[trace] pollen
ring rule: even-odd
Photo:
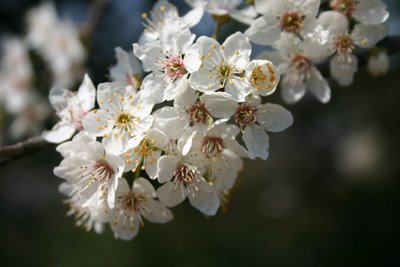
[[[249,80],[252,86],[258,90],[259,91],[263,90],[263,89],[267,90],[271,90],[271,89],[276,87],[276,74],[274,70],[270,64],[266,62],[266,64],[259,65],[254,68],[251,74],[251,76]]]

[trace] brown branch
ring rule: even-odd
[[[40,148],[45,146],[49,144],[42,136],[36,136],[28,139],[24,141],[12,145],[1,147],[0,148],[0,166],[1,166],[14,161],[25,156],[32,154],[38,150]]]
[[[97,27],[99,23],[102,14],[106,5],[109,1],[110,0],[92,0],[88,10],[87,18],[85,22],[82,26],[80,30],[81,36],[86,39],[87,38],[93,34]]]

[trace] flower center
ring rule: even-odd
[[[140,204],[147,201],[147,198],[144,196],[140,194],[134,194],[134,193],[130,191],[131,192],[127,192],[118,200],[122,201],[122,205],[124,210],[129,211],[137,210],[140,208]]]
[[[297,33],[303,26],[303,22],[305,18],[300,12],[296,11],[289,11],[285,13],[280,17],[280,25],[282,30],[286,32],[293,33]]]
[[[200,123],[204,124],[208,122],[208,121],[211,117],[208,110],[206,106],[203,102],[202,102],[199,101],[193,104],[192,104],[186,108],[186,112],[189,114],[189,118],[192,123]]]
[[[74,125],[76,129],[80,131],[83,130],[82,120],[85,115],[87,115],[88,112],[83,110],[77,109],[73,107],[69,110],[71,117],[71,121]]]
[[[332,0],[330,4],[331,8],[337,12],[341,13],[346,16],[349,17],[351,17],[355,9],[356,3],[356,1],[352,0]]]
[[[139,146],[134,149],[134,152],[141,155],[143,157],[150,155],[154,149],[152,145],[155,143],[155,140],[150,140],[146,138],[144,139],[143,139],[139,145]]]
[[[196,175],[195,172],[190,169],[185,165],[181,165],[180,167],[175,170],[174,175],[176,180],[186,183],[190,183],[194,180]]]
[[[342,34],[338,36],[335,41],[335,46],[337,50],[340,54],[347,54],[352,52],[355,47],[354,48],[354,43],[350,35],[348,34]]]
[[[114,174],[114,171],[107,161],[103,159],[96,161],[95,165],[94,163],[94,168],[92,172],[91,173],[91,178],[89,182],[91,183],[95,181],[105,182],[106,181]]]
[[[291,59],[291,60],[290,64],[292,68],[296,70],[299,74],[303,74],[307,73],[311,66],[311,62],[308,57],[301,53],[297,53],[299,54],[295,54]]]
[[[284,77],[284,80],[289,83],[293,85],[299,84],[303,82],[304,82],[304,80],[310,77],[310,69],[312,65],[311,61],[310,60],[307,56],[302,53],[298,53],[294,55],[289,59],[289,67],[287,73]]]
[[[219,69],[220,79],[225,79],[229,77],[231,75],[232,69],[228,64],[223,64],[219,66]]]
[[[255,67],[252,72],[249,80],[253,87],[260,91],[264,89],[269,91],[270,90],[276,87],[277,81],[274,70],[270,64],[266,63],[267,64],[260,65]]]
[[[171,56],[165,61],[164,70],[165,74],[171,78],[171,79],[175,80],[180,78],[187,73],[187,71],[184,65],[183,58],[182,60],[181,56]]]
[[[132,116],[126,113],[120,113],[118,116],[116,121],[118,125],[124,126],[130,122],[132,118]]]
[[[211,136],[208,136],[204,137],[202,145],[203,146],[202,151],[208,158],[213,158],[220,154],[222,151],[224,147],[222,138]]]
[[[253,125],[256,121],[256,108],[253,106],[247,105],[243,103],[238,108],[234,116],[235,122],[241,126]]]

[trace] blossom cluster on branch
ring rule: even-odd
[[[318,69],[319,63],[329,61],[331,75],[342,87],[351,84],[358,67],[355,49],[372,49],[369,68],[374,75],[384,74],[388,68],[387,54],[374,46],[387,35],[386,21],[389,15],[382,0],[330,0],[330,10],[321,11],[321,0],[257,0],[244,3],[240,0],[185,0],[192,8],[187,14],[180,16],[176,7],[166,0],[158,0],[150,12],[143,14],[145,30],[131,52],[127,52],[117,46],[115,50],[117,62],[110,70],[111,81],[95,86],[87,74],[76,93],[55,85],[50,91],[49,100],[61,120],[51,129],[42,133],[47,142],[60,144],[56,148],[64,160],[53,170],[56,175],[64,180],[59,189],[66,196],[70,214],[76,216],[77,224],[100,233],[109,224],[116,238],[127,240],[134,238],[144,222],[165,223],[173,219],[172,208],[180,204],[187,198],[191,205],[206,216],[213,216],[225,202],[243,167],[243,158],[267,160],[269,153],[269,132],[281,132],[293,124],[293,118],[290,112],[278,104],[269,103],[268,98],[278,87],[284,101],[289,104],[298,102],[308,91],[324,104],[332,98],[328,82]],[[190,28],[200,22],[205,12],[210,13],[217,26],[212,38],[205,36],[195,37]],[[234,32],[221,43],[217,41],[219,30],[231,18],[249,26],[244,33]],[[252,58],[252,43],[268,46],[267,50]],[[40,50],[40,37],[33,40]]]
[[[28,11],[25,19],[27,27],[25,36],[8,35],[2,38],[2,55],[0,63],[0,77],[1,81],[0,88],[0,122],[2,113],[13,119],[8,129],[11,137],[17,139],[42,132],[44,122],[51,114],[51,109],[40,91],[40,87],[55,85],[69,87],[75,84],[82,77],[86,56],[86,52],[81,42],[78,27],[70,21],[59,17],[53,4],[47,2]],[[41,71],[41,75],[36,75],[37,68]],[[40,76],[45,76],[45,82]],[[0,134],[0,144],[2,138]]]

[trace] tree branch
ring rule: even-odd
[[[93,33],[96,29],[99,23],[102,14],[106,5],[109,1],[110,0],[92,0],[88,10],[87,18],[85,22],[82,26],[80,30],[81,34],[81,36],[85,38],[89,38]]]
[[[11,162],[28,155],[32,154],[38,150],[40,148],[45,146],[49,144],[42,136],[36,136],[28,139],[24,141],[8,146],[0,147],[0,166],[4,165]]]

